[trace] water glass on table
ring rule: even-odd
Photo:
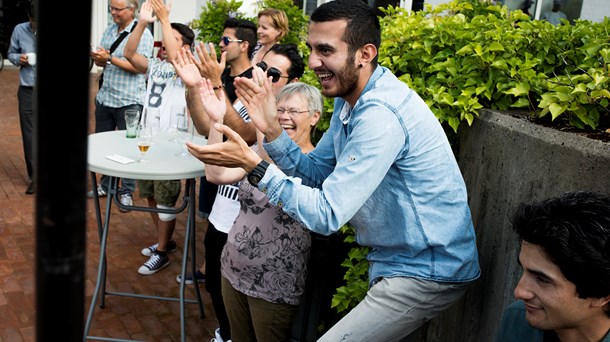
[[[140,111],[137,109],[126,109],[125,112],[126,135],[127,138],[136,138],[137,134],[137,130],[140,119]]]
[[[159,133],[161,129],[160,122],[160,109],[158,108],[149,107],[145,109],[143,124],[150,127],[151,132],[153,139],[153,145],[155,136]]]
[[[177,153],[176,156],[181,157],[187,157],[191,156],[186,145],[186,141],[192,141],[194,136],[194,125],[188,113],[185,122],[184,120],[184,125],[180,126],[178,130],[179,134],[178,140],[182,145],[180,152]]]
[[[170,141],[176,142],[180,142],[179,135],[180,129],[184,130],[187,125],[187,115],[186,106],[180,105],[172,105],[170,115],[170,131],[175,135]]]

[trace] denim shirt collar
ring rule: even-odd
[[[373,86],[382,75],[383,73],[383,68],[379,64],[374,71],[368,81],[359,97],[357,103],[356,101],[355,107],[357,107],[360,100],[364,94],[374,87]],[[345,126],[349,122],[351,115],[353,109],[348,102],[341,98],[343,105],[339,114],[339,118]]]

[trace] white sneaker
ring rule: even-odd
[[[126,206],[132,206],[133,204],[133,200],[131,195],[126,193],[125,194],[121,194],[119,198],[120,199],[120,203]],[[131,210],[125,209],[118,208],[122,212],[128,212]]]
[[[104,197],[107,195],[106,191],[102,188],[101,184],[98,184],[97,187],[98,198]],[[89,198],[93,198],[94,197],[94,193],[93,190],[87,193],[87,197]]]
[[[222,337],[221,337],[219,328],[218,327],[215,331],[215,337],[210,340],[210,342],[225,342]],[[231,342],[231,340],[227,340],[229,341],[225,341],[227,342]]]

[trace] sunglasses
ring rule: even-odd
[[[224,37],[221,37],[221,41],[225,46],[232,42],[236,42],[239,43],[243,42],[243,40],[237,39],[232,39],[226,36],[222,36]]]
[[[268,65],[263,60],[256,65],[259,67],[264,71],[266,71],[268,77],[272,77],[272,82],[274,83],[278,82],[280,78],[289,78],[289,76],[283,76],[281,71],[278,69],[274,67],[268,67]]]

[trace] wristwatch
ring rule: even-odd
[[[267,161],[263,160],[248,174],[247,178],[249,183],[254,186],[257,187],[259,182],[264,176],[269,165],[270,165]]]
[[[111,61],[112,59],[112,55],[109,55],[109,57],[106,62],[107,65],[112,65]]]

